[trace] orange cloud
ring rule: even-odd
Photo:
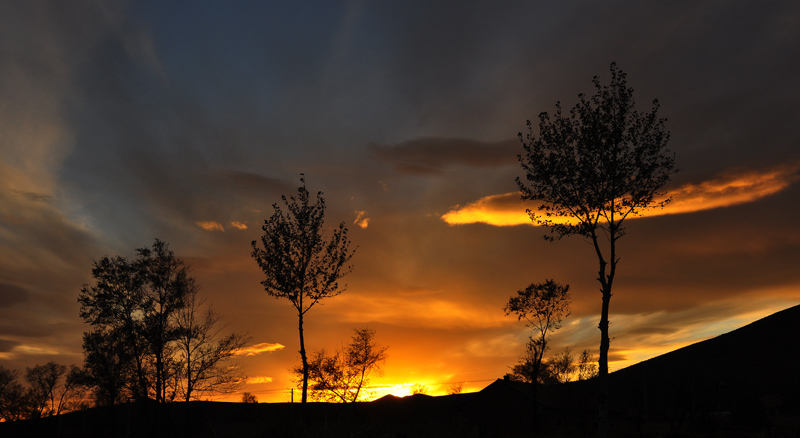
[[[724,174],[717,178],[697,184],[687,184],[671,191],[672,201],[662,209],[649,209],[641,212],[641,216],[651,216],[688,213],[749,203],[782,191],[798,180],[799,165],[792,166],[780,166],[763,171],[749,171]],[[534,225],[525,209],[536,210],[537,204],[521,200],[518,191],[504,194],[487,196],[464,206],[457,206],[441,217],[450,225],[481,223],[498,226]]]
[[[687,213],[748,203],[777,193],[785,189],[798,180],[798,171],[800,164],[791,166],[780,166],[764,171],[750,171],[725,174],[715,179],[697,184],[687,184],[671,192],[673,200],[666,208],[647,211],[643,214],[648,216]]]
[[[281,344],[277,343],[261,343],[239,349],[233,355],[242,356],[240,355],[249,356],[253,356],[262,353],[267,352],[271,352],[283,349],[285,346]]]
[[[223,225],[217,222],[213,221],[196,221],[195,224],[201,228],[207,231],[224,231]]]
[[[244,230],[248,229],[248,227],[246,223],[238,221],[233,221],[229,224],[232,226],[240,230]]]
[[[366,217],[366,211],[355,211],[356,215],[356,217],[354,221],[354,223],[363,229],[367,229],[370,219],[371,218]]]
[[[273,382],[273,378],[272,377],[264,376],[251,376],[253,377],[248,377],[246,380],[246,384],[258,384],[269,383]]]

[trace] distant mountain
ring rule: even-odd
[[[538,403],[533,402],[530,384],[499,379],[480,392],[440,397],[419,395],[401,398],[388,396],[369,403],[345,404],[312,403],[305,406],[287,403],[255,404],[200,402],[159,404],[137,403],[92,409],[49,418],[0,424],[0,437],[63,437],[67,438],[114,437],[260,437],[264,436],[389,437],[500,437],[531,436],[533,409],[539,410],[539,432],[541,436],[592,437],[597,429],[597,380],[538,387]],[[610,374],[613,437],[717,436],[800,436],[800,306],[795,306],[723,335],[679,349]]]

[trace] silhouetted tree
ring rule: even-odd
[[[17,371],[0,366],[0,420],[5,421],[15,421],[24,418],[27,410],[25,389],[17,379]]]
[[[525,320],[527,326],[531,328],[534,333],[526,347],[527,353],[522,367],[530,367],[530,370],[523,373],[529,375],[531,382],[536,382],[544,355],[547,350],[550,332],[560,328],[562,319],[570,314],[569,309],[570,301],[569,286],[558,284],[551,279],[541,283],[533,283],[523,290],[518,291],[516,296],[512,296],[504,309],[507,315],[514,314],[521,320]]]
[[[56,363],[51,361],[43,365],[38,365],[26,369],[25,378],[29,385],[26,397],[28,400],[31,418],[38,418],[56,415],[85,407],[81,400],[84,391],[80,380],[75,377],[81,371],[74,365],[68,366]]]
[[[572,380],[572,376],[576,370],[574,363],[574,357],[571,353],[571,349],[569,347],[565,347],[565,349],[554,357],[549,362],[549,368],[557,383],[566,383]]]
[[[78,299],[81,306],[81,317],[92,326],[92,331],[84,333],[84,369],[80,379],[94,388],[95,401],[101,405],[110,405],[133,399],[153,398],[158,402],[173,401],[181,389],[186,399],[191,399],[192,393],[222,390],[235,380],[235,372],[218,367],[219,363],[229,357],[233,351],[241,347],[245,337],[236,334],[218,338],[219,332],[215,325],[218,319],[215,313],[198,314],[196,297],[197,287],[184,262],[176,257],[165,242],[156,239],[152,247],[136,249],[137,258],[132,261],[122,257],[104,257],[93,264],[92,274],[96,283],[92,286],[84,285]]]
[[[411,390],[412,395],[419,395],[417,394],[427,395],[429,391],[429,389],[426,384],[421,384],[417,383],[417,384],[412,385]]]
[[[168,382],[173,381],[179,365],[174,360],[175,352],[174,347],[179,335],[177,320],[180,310],[184,308],[186,298],[194,288],[194,280],[189,274],[189,269],[180,259],[176,258],[165,242],[156,239],[152,248],[140,248],[136,250],[139,256],[135,263],[136,273],[142,277],[144,302],[142,307],[143,315],[143,333],[154,364],[154,388],[156,402],[171,401],[175,396],[175,387],[168,388]]]
[[[31,414],[33,418],[38,418],[53,415],[57,412],[56,399],[56,388],[60,381],[67,371],[67,366],[50,361],[44,365],[37,365],[32,368],[27,368],[25,376],[30,388],[28,392],[32,410]]]
[[[355,329],[350,343],[329,357],[323,349],[313,353],[309,362],[309,369],[308,386],[312,399],[333,402],[342,402],[346,403],[359,401],[365,395],[364,388],[368,386],[370,374],[382,374],[382,365],[385,361],[387,347],[378,346],[374,341],[374,330],[366,329]],[[299,383],[302,383],[303,371],[302,367],[295,367],[292,372],[299,377]]]
[[[451,384],[447,391],[447,394],[450,395],[461,394],[463,391],[463,382],[457,382]]]
[[[116,405],[134,398],[133,394],[139,391],[139,381],[135,376],[133,356],[125,341],[126,336],[119,330],[97,329],[83,334],[84,367],[79,379],[86,386],[92,388],[93,398],[98,406]]]
[[[506,377],[512,380],[529,383],[546,384],[553,384],[558,382],[553,372],[550,362],[540,357],[534,339],[530,338],[526,346],[526,351],[525,355],[521,357],[518,363],[511,368],[512,371]],[[535,387],[532,394],[535,399],[537,394]]]
[[[281,197],[286,209],[285,213],[278,204],[273,204],[274,213],[262,226],[263,234],[259,243],[252,240],[252,256],[267,277],[261,283],[268,294],[276,298],[287,298],[297,311],[301,361],[303,366],[302,403],[307,401],[309,366],[305,345],[303,324],[305,314],[320,300],[338,295],[346,288],[339,286],[339,280],[352,271],[352,267],[347,265],[354,252],[349,250],[351,242],[347,239],[347,229],[342,221],[333,232],[330,240],[326,240],[324,233],[324,215],[326,206],[321,192],[317,193],[316,202],[311,205],[309,192],[305,185],[303,176],[296,196]]]
[[[182,397],[186,402],[202,394],[211,392],[218,393],[230,393],[236,391],[244,380],[237,367],[223,365],[229,359],[249,341],[249,337],[241,333],[221,334],[224,327],[219,325],[220,317],[211,306],[204,306],[206,300],[198,296],[198,288],[192,283],[191,289],[185,300],[185,306],[179,311],[177,322],[178,329],[177,352],[177,360],[180,365],[179,376]]]
[[[148,368],[148,347],[144,333],[145,329],[144,317],[147,305],[144,294],[144,279],[133,264],[123,257],[110,257],[106,256],[93,263],[92,275],[95,280],[95,286],[84,285],[79,295],[80,316],[93,327],[93,331],[84,333],[84,367],[88,374],[87,380],[97,387],[96,400],[102,404],[113,404],[129,399],[144,399],[149,397],[150,383]]]
[[[561,104],[557,103],[553,120],[546,111],[539,115],[539,135],[535,137],[530,120],[527,135],[518,134],[526,152],[519,160],[525,173],[525,180],[516,178],[523,199],[543,202],[538,209],[541,214],[528,210],[533,221],[551,229],[545,239],[552,240],[575,234],[590,239],[599,262],[598,280],[601,286],[602,303],[599,327],[601,334],[599,368],[601,381],[600,435],[608,436],[608,353],[610,342],[608,331],[609,304],[617,265],[616,243],[625,233],[623,221],[647,208],[664,206],[669,199],[656,199],[666,194],[662,190],[673,172],[674,156],[666,147],[670,135],[664,128],[665,120],[657,116],[659,105],[656,99],[649,113],[636,111],[632,88],[627,87],[626,76],[613,62],[610,67],[611,77],[609,85],[603,86],[596,75],[593,80],[597,92],[589,98],[580,93],[578,102],[566,118],[562,113]],[[601,236],[605,236],[607,247],[603,248]]]
[[[598,373],[597,366],[592,355],[588,349],[584,349],[579,358],[577,366],[578,380],[586,380],[597,377]]]
[[[244,392],[242,395],[241,402],[244,403],[258,403],[258,401],[257,397],[253,394],[249,392]]]

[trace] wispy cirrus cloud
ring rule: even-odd
[[[686,184],[669,192],[673,200],[663,208],[655,208],[642,211],[639,217],[648,217],[673,214],[683,214],[732,206],[752,202],[777,193],[787,188],[799,179],[800,164],[779,166],[759,171],[755,170],[727,172],[711,180],[696,184]],[[456,206],[440,218],[451,225],[458,225],[474,223],[484,223],[496,226],[533,225],[526,209],[536,210],[537,204],[523,201],[517,191],[503,194],[487,196],[463,206]]]

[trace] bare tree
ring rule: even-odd
[[[450,385],[447,391],[447,394],[450,395],[461,394],[463,391],[463,382],[455,382]]]
[[[601,436],[608,436],[608,394],[609,306],[618,260],[615,243],[625,234],[624,220],[647,208],[664,206],[669,201],[662,189],[673,173],[674,156],[666,147],[670,135],[665,129],[665,119],[657,117],[658,101],[654,99],[651,111],[647,113],[636,111],[632,88],[627,87],[626,76],[613,62],[610,67],[611,77],[609,85],[603,86],[596,75],[593,80],[597,92],[588,98],[582,94],[568,116],[562,115],[561,104],[557,103],[553,120],[546,111],[539,115],[539,135],[535,136],[530,120],[527,135],[518,134],[526,152],[519,160],[525,173],[525,180],[516,178],[523,199],[541,202],[538,212],[528,211],[533,221],[550,229],[550,234],[545,236],[549,241],[571,235],[579,235],[591,240],[599,263],[598,278],[601,287],[602,303],[599,327],[601,332],[599,366],[601,382],[599,431]]]
[[[34,418],[39,418],[56,414],[57,410],[56,401],[56,388],[60,381],[67,371],[67,366],[50,361],[44,365],[37,365],[32,368],[26,368],[25,377],[29,385],[28,397],[32,407],[31,416]]]
[[[366,394],[364,390],[369,384],[370,375],[382,373],[382,366],[386,359],[386,352],[388,348],[377,345],[374,341],[375,330],[366,329],[355,329],[350,344],[328,356],[324,349],[313,353],[309,362],[309,388],[312,399],[333,402],[342,402],[346,403],[360,401]],[[303,371],[300,366],[292,370],[302,384]]]
[[[244,380],[237,367],[224,365],[230,358],[249,341],[249,337],[241,333],[221,334],[225,327],[219,324],[220,317],[210,305],[205,306],[205,299],[198,296],[199,288],[193,284],[185,301],[185,305],[178,314],[177,360],[180,366],[179,377],[182,398],[187,401],[206,393],[228,393],[235,392]]]
[[[244,403],[258,403],[258,398],[253,394],[249,392],[244,392],[242,395],[241,402]]]
[[[426,384],[421,384],[417,383],[417,384],[412,385],[411,389],[412,395],[419,395],[417,394],[427,395],[429,391],[429,389]]]
[[[517,296],[512,296],[504,309],[507,315],[514,314],[521,320],[525,320],[527,326],[531,328],[534,333],[526,347],[528,352],[524,359],[526,363],[521,365],[530,367],[530,371],[523,371],[524,374],[529,374],[531,382],[537,382],[542,361],[548,346],[550,332],[560,328],[562,319],[570,314],[569,309],[570,301],[569,286],[558,284],[551,279],[541,283],[535,283],[517,292]]]
[[[82,287],[78,300],[81,305],[81,317],[94,328],[84,334],[84,369],[79,380],[94,388],[95,401],[100,405],[115,404],[129,400],[154,399],[158,402],[172,402],[179,394],[188,401],[195,393],[230,391],[239,379],[235,370],[221,367],[222,363],[244,344],[246,337],[239,334],[221,336],[221,327],[216,326],[220,317],[210,309],[203,311],[197,298],[197,286],[188,266],[173,253],[165,242],[156,239],[151,248],[137,248],[137,258],[132,261],[122,257],[105,257],[94,263],[92,273],[96,284]]]
[[[297,312],[301,359],[303,368],[302,403],[307,402],[309,364],[306,352],[303,326],[305,314],[320,300],[338,295],[347,287],[340,286],[338,281],[353,270],[348,264],[354,253],[350,248],[351,243],[347,238],[347,229],[342,221],[334,230],[329,240],[325,239],[324,216],[326,207],[322,192],[317,193],[316,202],[312,204],[303,176],[297,196],[281,197],[286,209],[285,213],[278,204],[273,204],[274,213],[262,226],[263,234],[259,243],[252,241],[252,256],[265,274],[265,279],[261,283],[268,294],[276,298],[284,298],[289,300]]]

